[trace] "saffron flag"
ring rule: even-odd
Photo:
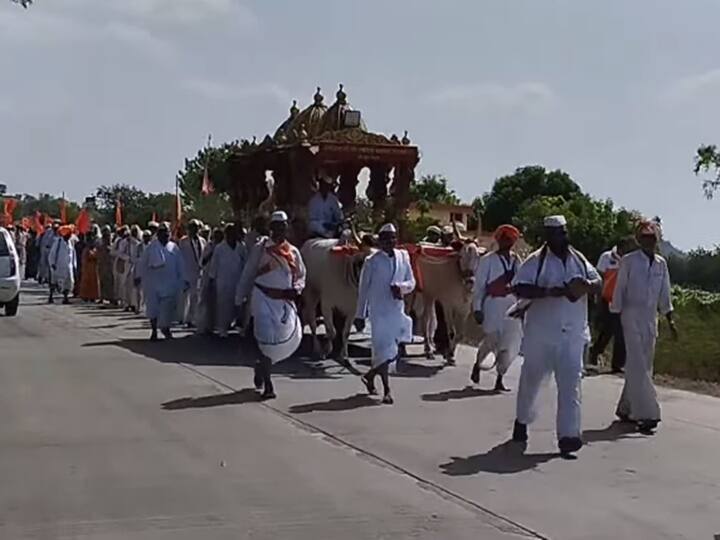
[[[179,191],[176,191],[175,210],[175,216],[174,214],[176,226],[177,225],[179,225],[182,219],[182,203]]]
[[[42,214],[38,211],[36,211],[34,216],[33,223],[33,227],[37,235],[40,236],[44,231],[43,218]]]
[[[210,179],[208,163],[206,162],[204,169],[204,172],[201,191],[204,196],[214,193],[214,187]]]
[[[158,223],[158,217],[156,212],[154,211],[153,210],[152,217],[152,222]]]
[[[66,202],[63,198],[60,201],[60,220],[62,225],[68,224],[67,223]]]
[[[122,203],[120,199],[118,198],[116,202],[115,217],[115,221],[116,227],[122,227],[123,223],[122,208]]]
[[[83,208],[79,214],[75,222],[75,226],[77,231],[81,234],[87,234],[91,229],[91,217],[87,209]]]

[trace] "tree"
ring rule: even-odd
[[[580,186],[572,180],[568,174],[560,170],[548,171],[543,166],[527,166],[516,170],[513,174],[499,178],[495,182],[490,192],[484,196],[484,206],[483,223],[487,230],[493,230],[503,224],[512,223],[522,206],[538,197],[561,197],[566,201],[582,193]]]
[[[562,214],[567,218],[572,245],[587,256],[590,261],[595,262],[602,252],[614,245],[622,238],[632,234],[637,217],[635,213],[622,209],[618,211],[610,200],[602,201],[596,200],[585,194],[579,194],[567,200],[561,196],[541,196],[526,202],[519,211],[515,222],[525,233],[526,241],[535,246],[541,245],[543,236],[543,218],[549,215]]]
[[[422,201],[429,204],[435,203],[456,205],[460,204],[460,200],[452,189],[448,185],[448,181],[444,176],[435,174],[424,175],[416,182],[411,185],[411,201],[418,203]]]
[[[183,200],[186,210],[206,222],[216,223],[222,220],[230,220],[233,216],[233,212],[228,195],[232,182],[230,167],[230,158],[238,149],[238,142],[226,143],[219,147],[208,147],[201,149],[194,158],[185,160],[185,169],[178,172],[177,178],[182,194]],[[214,193],[207,195],[202,194],[202,186],[206,165],[208,169],[208,174],[214,189]]]
[[[697,176],[701,173],[710,173],[714,175],[714,178],[708,178],[704,179],[702,184],[705,194],[708,199],[712,199],[717,189],[720,188],[720,153],[716,145],[704,145],[698,148],[695,158],[695,164],[694,171]]]
[[[33,2],[33,0],[11,0],[11,2],[21,5],[23,8],[27,9]]]
[[[101,186],[96,190],[97,212],[98,222],[110,224],[114,224],[117,201],[121,201],[122,205],[123,223],[128,224],[138,224],[144,227],[146,223],[152,219],[153,213],[158,219],[170,221],[173,219],[175,200],[175,195],[171,193],[147,194],[136,187],[125,184],[116,184],[109,186]]]

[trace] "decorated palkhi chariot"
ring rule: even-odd
[[[230,163],[232,181],[230,195],[235,213],[244,218],[252,218],[270,197],[272,208],[285,210],[291,218],[293,240],[299,244],[309,237],[307,218],[308,202],[317,189],[318,178],[322,175],[338,180],[337,194],[346,216],[352,215],[356,206],[359,175],[363,168],[369,168],[369,181],[365,195],[372,205],[375,218],[402,222],[410,203],[410,186],[414,179],[414,170],[419,160],[419,151],[408,138],[407,131],[401,139],[396,135],[389,136],[368,131],[360,111],[352,108],[341,84],[334,103],[328,107],[319,87],[314,95],[313,103],[301,111],[293,101],[289,116],[277,129],[274,135],[266,135],[261,142],[243,140]],[[268,170],[273,178],[272,195],[267,181]]]
[[[289,116],[277,129],[273,136],[268,135],[260,142],[243,140],[230,162],[231,185],[230,194],[235,213],[245,222],[276,209],[286,210],[291,222],[291,240],[300,247],[307,270],[306,288],[303,293],[303,320],[311,329],[315,354],[328,355],[330,343],[337,359],[344,364],[347,360],[347,344],[356,307],[359,275],[362,264],[373,248],[366,245],[341,245],[337,239],[311,238],[308,220],[308,205],[323,178],[337,182],[337,195],[346,217],[352,217],[357,203],[360,172],[366,167],[369,171],[369,180],[365,194],[371,205],[375,224],[390,221],[397,223],[402,242],[415,168],[419,160],[419,149],[410,142],[406,131],[402,138],[369,132],[360,112],[350,106],[347,95],[341,84],[333,104],[327,107],[319,87],[314,96],[313,103],[302,111],[293,103]],[[466,242],[459,248],[404,245],[411,253],[418,289],[407,305],[415,314],[419,323],[419,333],[424,335],[428,356],[432,353],[432,335],[436,324],[435,311],[436,302],[443,307],[438,317],[449,339],[444,355],[451,362],[455,346],[461,335],[464,321],[470,310],[470,292],[468,280],[481,252],[473,242]],[[324,346],[317,339],[317,311],[322,315],[328,339]]]

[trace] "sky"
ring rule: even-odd
[[[0,0],[0,180],[12,192],[50,192],[81,200],[98,185],[125,181],[149,191],[173,190],[175,174],[212,133],[216,142],[269,134],[287,117],[292,98],[308,106],[316,86],[321,86],[329,106],[340,81],[371,130],[402,136],[404,129],[423,152],[418,173],[442,173],[465,201],[489,190],[495,179],[527,164],[566,170],[588,193],[663,219],[665,236],[682,249],[720,244],[720,200],[705,201],[699,180],[692,172],[694,153],[699,144],[720,142],[720,57],[717,53],[717,23],[720,19],[718,0],[445,0],[302,0],[37,0],[28,11]]]

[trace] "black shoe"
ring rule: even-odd
[[[621,423],[633,423],[633,420],[630,419],[629,415],[624,413],[618,412],[616,412],[616,416]]]
[[[455,366],[456,364],[456,362],[454,358],[450,358],[446,359],[447,366]]]
[[[152,331],[150,338],[149,338],[151,342],[157,342],[158,340],[158,338],[157,331]]]
[[[559,447],[561,455],[565,457],[580,450],[582,448],[583,444],[582,440],[578,437],[564,437],[559,439]]]
[[[377,395],[377,391],[375,387],[373,382],[369,379],[368,379],[366,375],[362,375],[361,380],[365,386],[369,395]]]
[[[275,390],[266,390],[261,396],[262,401],[263,400],[268,400],[275,399],[277,396],[274,391]]]
[[[497,377],[495,386],[494,391],[497,392],[509,392],[510,388],[506,387],[504,384],[503,380],[503,376],[499,375]]]
[[[513,429],[512,440],[515,442],[520,442],[524,443],[528,441],[527,426],[528,425],[520,423],[518,420],[515,420]]]
[[[255,389],[259,391],[263,389],[264,385],[264,381],[258,366],[256,366],[254,372],[254,377],[253,381],[254,383]]]
[[[170,339],[174,338],[173,337],[171,330],[168,328],[162,328],[161,331],[164,337],[169,340]]]
[[[471,381],[475,384],[479,384],[480,378],[480,370],[479,363],[476,362],[473,367],[471,373],[470,377]]]
[[[387,393],[389,394],[385,394],[382,400],[382,403],[385,404],[390,404],[390,405],[394,404],[394,400],[391,395],[391,394]]]
[[[640,433],[647,435],[653,435],[659,423],[659,420],[641,420],[637,422],[637,428]]]

